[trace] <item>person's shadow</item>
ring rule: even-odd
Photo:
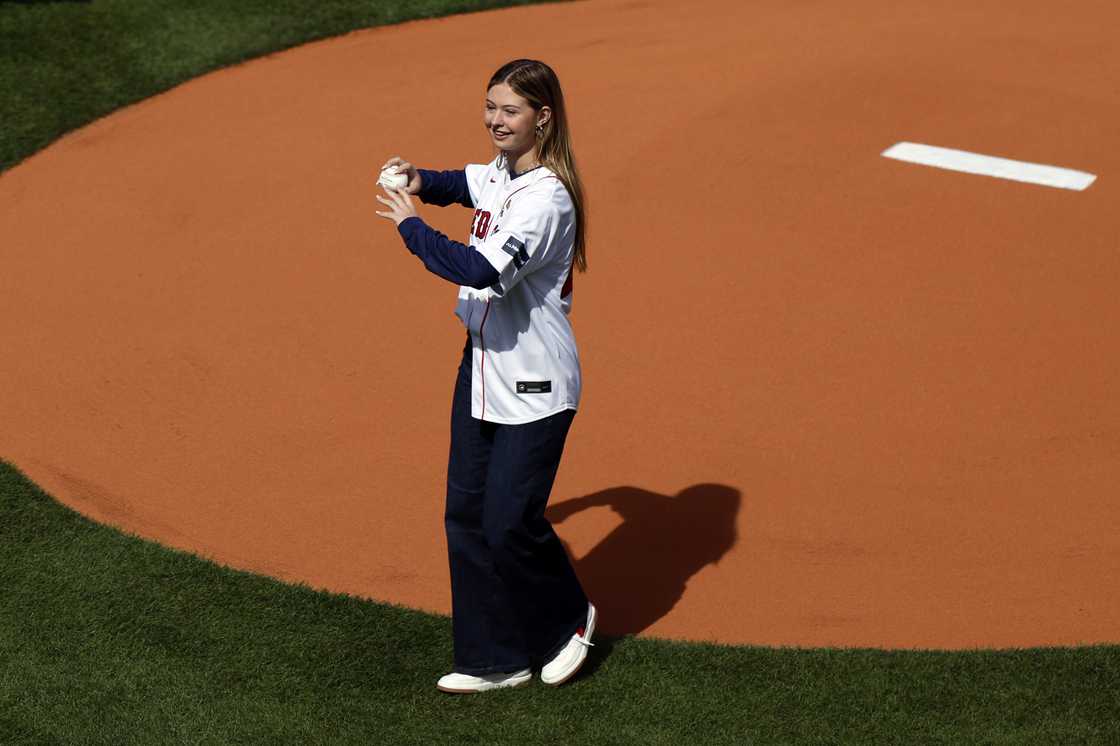
[[[699,484],[685,489],[675,496],[667,496],[632,487],[616,487],[555,504],[547,509],[546,516],[552,523],[560,523],[573,514],[593,507],[608,506],[624,520],[583,557],[573,559],[573,564],[587,594],[601,614],[601,630],[608,635],[638,634],[667,614],[680,599],[690,578],[706,565],[717,562],[735,545],[737,538],[736,523],[741,501],[740,490],[720,484]]]

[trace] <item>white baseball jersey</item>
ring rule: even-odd
[[[512,179],[499,157],[487,165],[466,165],[465,172],[471,198],[476,207],[469,242],[499,272],[499,281],[483,291],[461,285],[456,313],[471,334],[473,350],[472,393],[472,417],[504,424],[522,424],[578,407],[581,391],[581,372],[576,344],[568,316],[571,306],[571,278],[576,227],[573,203],[563,183],[547,167],[538,167]]]

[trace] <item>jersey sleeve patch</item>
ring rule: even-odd
[[[514,236],[510,236],[503,245],[502,249],[513,258],[516,269],[520,270],[529,259],[529,255],[525,247],[525,243]]]

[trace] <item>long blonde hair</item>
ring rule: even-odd
[[[536,148],[537,161],[555,173],[567,190],[574,206],[576,218],[576,233],[574,245],[574,264],[581,271],[587,270],[585,217],[583,188],[575,163],[562,90],[556,73],[546,64],[537,60],[517,59],[505,64],[495,72],[487,86],[487,90],[498,84],[506,83],[516,93],[526,99],[536,111],[548,105],[552,115],[537,133]]]

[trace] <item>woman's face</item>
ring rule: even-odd
[[[508,155],[516,157],[527,151],[535,145],[535,129],[539,120],[547,117],[547,111],[537,112],[526,99],[519,95],[507,83],[499,83],[488,90],[486,97],[484,115],[484,123],[495,146]]]

